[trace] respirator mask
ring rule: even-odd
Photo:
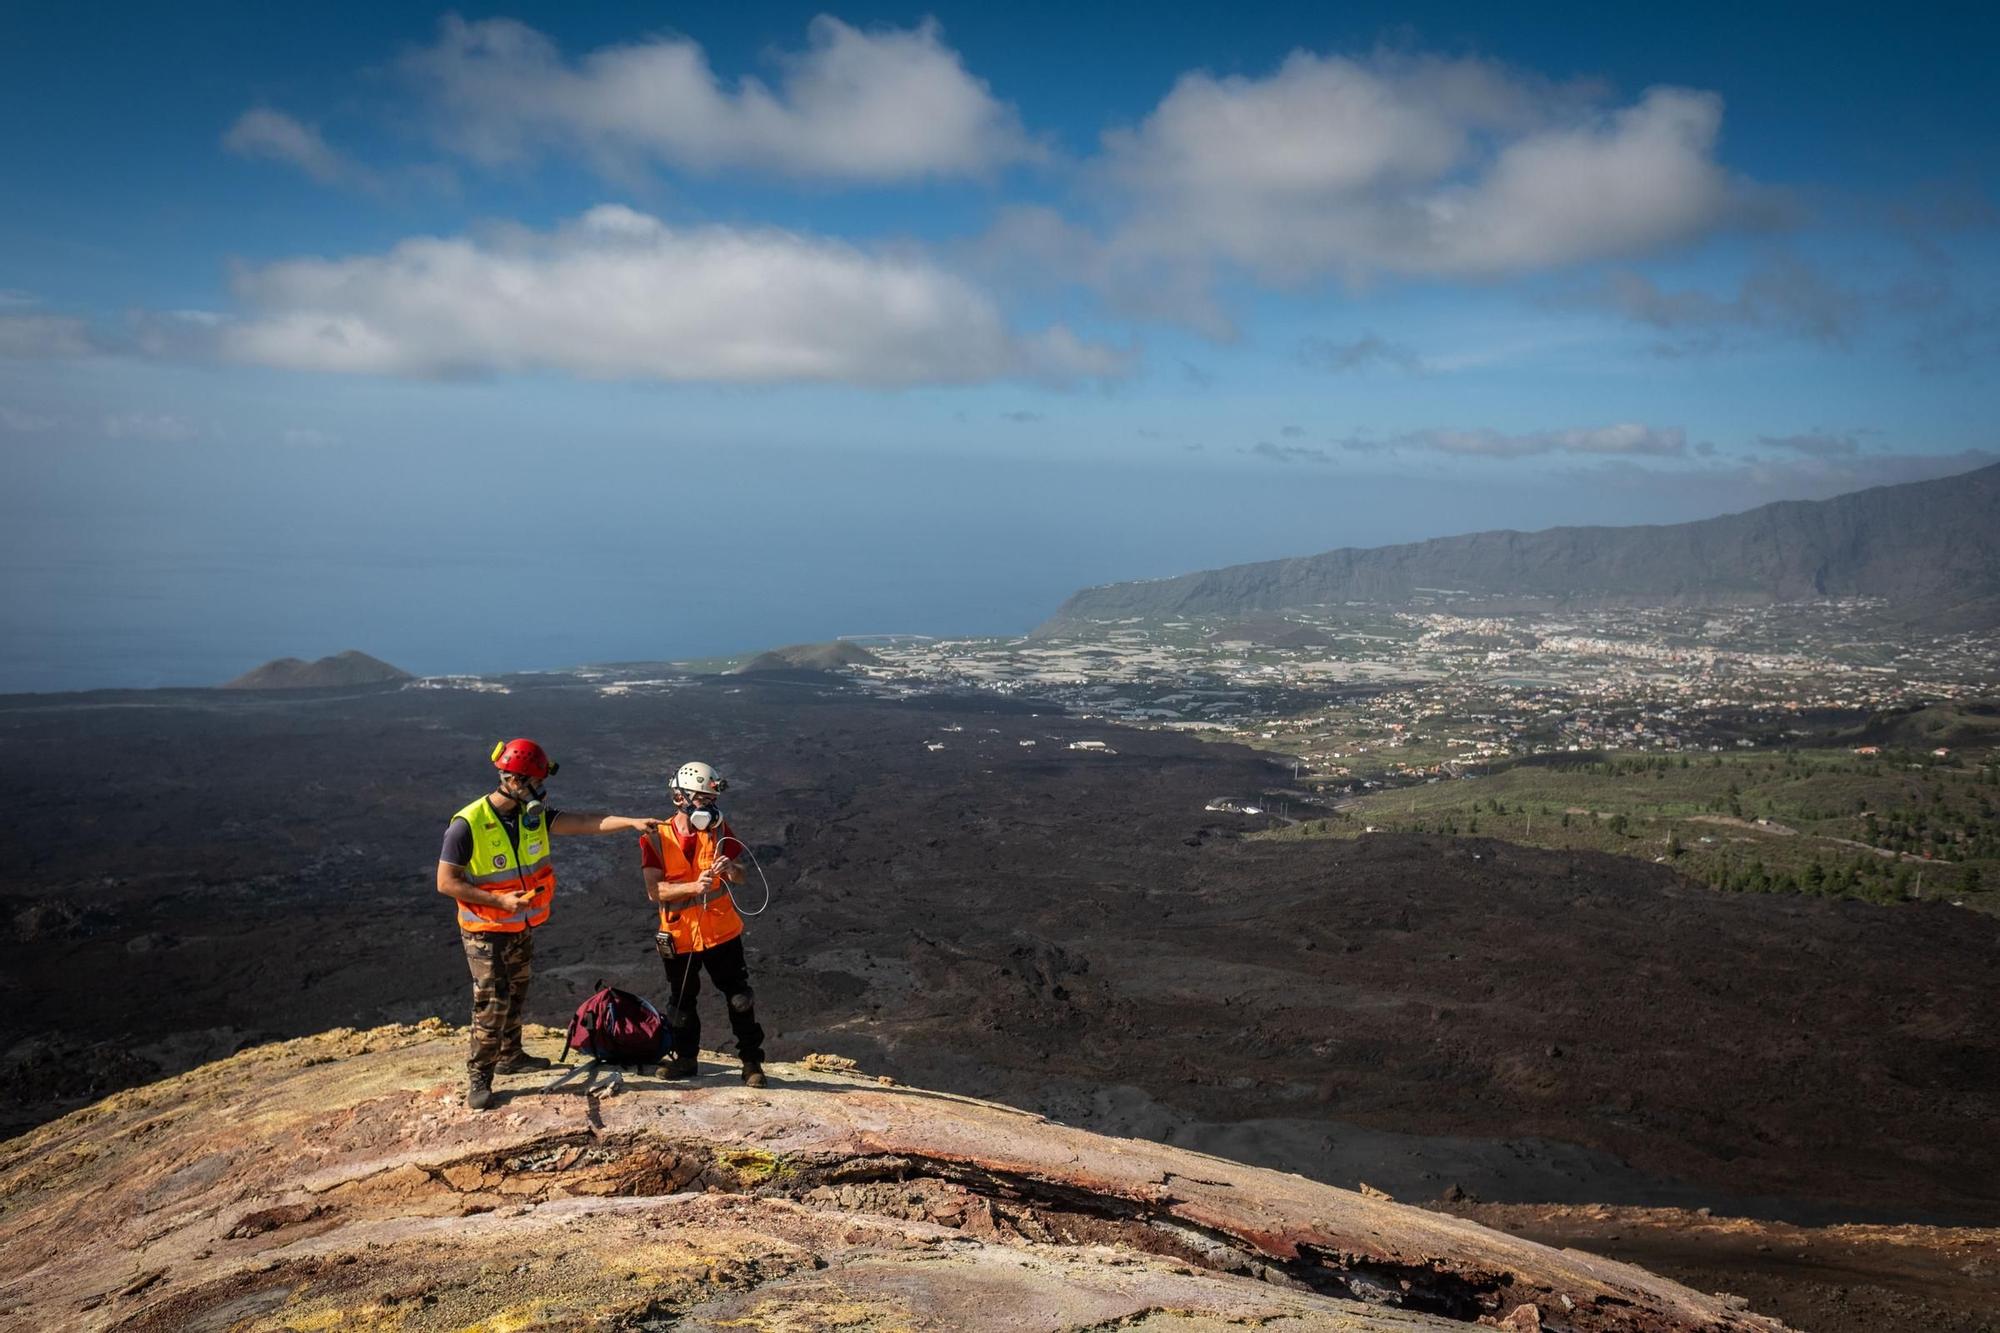
[[[677,787],[671,792],[676,805],[686,817],[689,827],[696,831],[706,831],[720,826],[722,818],[719,808],[712,802],[705,805],[697,804],[694,794]]]
[[[544,787],[521,775],[509,774],[513,781],[511,790],[503,785],[503,790],[519,804],[522,827],[529,829],[539,828],[544,816],[546,791]]]

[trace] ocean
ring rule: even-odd
[[[1197,457],[1115,462],[1022,461],[916,452],[837,455],[802,449],[649,452],[630,447],[484,453],[464,447],[432,451],[381,449],[83,455],[20,469],[0,505],[12,541],[0,609],[0,692],[217,684],[275,656],[312,658],[354,647],[419,674],[496,672],[722,655],[849,634],[1007,635],[1028,631],[1083,585],[1498,526],[1492,486],[1352,476],[1334,468]],[[1566,517],[1525,490],[1503,509],[1515,526],[1544,525]]]

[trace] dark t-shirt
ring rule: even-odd
[[[447,827],[439,857],[440,862],[463,867],[471,862],[473,846],[472,832],[467,820],[455,815]],[[488,804],[502,824],[518,859],[519,851],[519,806],[513,814],[503,814],[493,808],[489,797]],[[552,808],[544,807],[540,818],[544,827],[551,826],[558,812]]]

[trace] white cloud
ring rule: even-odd
[[[998,284],[1011,289],[1054,292],[1074,283],[1099,292],[1112,308],[1130,318],[1180,323],[1221,342],[1236,338],[1235,323],[1217,297],[1205,266],[1111,242],[1046,205],[1019,205],[1003,209],[985,235],[968,248],[972,261]]]
[[[1277,445],[1267,441],[1260,441],[1242,452],[1266,461],[1284,464],[1303,462],[1318,464],[1332,464],[1333,458],[1325,449],[1314,446],[1292,445]]]
[[[781,56],[782,76],[776,89],[751,76],[729,89],[719,81],[698,43],[674,36],[600,48],[572,62],[547,36],[514,20],[467,21],[453,16],[444,20],[437,43],[407,56],[402,67],[422,96],[435,100],[438,136],[450,147],[489,164],[516,162],[548,152],[583,152],[612,170],[647,161],[700,171],[749,168],[776,174],[833,180],[882,181],[983,174],[1003,165],[1044,156],[1023,132],[1017,114],[970,74],[930,19],[911,29],[857,29],[827,15],[812,20],[806,50]]]
[[[1100,290],[1114,307],[1135,317],[1170,318],[1215,336],[1231,332],[1213,294],[1222,275],[1240,272],[1269,287],[1294,288],[1330,279],[1357,285],[1382,276],[1490,278],[1669,250],[1747,216],[1764,195],[1724,171],[1714,156],[1724,107],[1713,93],[1659,86],[1620,106],[1589,84],[1561,84],[1489,61],[1387,54],[1353,58],[1300,51],[1263,78],[1186,73],[1141,123],[1103,135],[1103,152],[1084,169],[1105,219],[1095,231],[1026,210],[1003,218],[988,243],[1057,269]]]
[[[173,414],[136,412],[105,416],[102,430],[109,439],[134,440],[158,443],[183,443],[195,439],[200,433],[194,423]]]
[[[256,107],[243,113],[225,134],[222,143],[230,151],[244,157],[279,161],[292,165],[320,184],[370,184],[374,178],[367,170],[327,144],[319,131],[278,110]]]
[[[1363,370],[1374,364],[1388,365],[1412,374],[1426,373],[1425,361],[1411,348],[1369,333],[1357,339],[1341,342],[1315,337],[1304,338],[1299,345],[1298,356],[1302,364],[1334,373]]]
[[[87,356],[93,349],[93,343],[87,322],[79,317],[41,313],[0,313],[0,359],[35,359]]]
[[[0,404],[0,432],[16,435],[43,434],[54,430],[60,424],[57,419],[40,413],[31,412]]]
[[[1718,459],[1714,463],[1662,469],[1627,460],[1614,460],[1575,470],[1572,475],[1592,486],[1642,491],[1652,496],[1682,495],[1716,511],[1739,511],[1777,500],[1825,499],[1867,488],[1955,476],[2000,461],[2000,454],[1978,449],[1946,454],[1865,453],[1851,457],[1798,457],[1745,461]]]
[[[1729,332],[1744,330],[1762,330],[1787,333],[1836,347],[1846,345],[1858,327],[1870,297],[1843,288],[1811,265],[1790,256],[1776,255],[1761,260],[1745,274],[1734,293],[1720,296],[1698,289],[1666,290],[1641,273],[1620,270],[1607,276],[1599,289],[1581,296],[1581,303],[1604,305],[1628,317],[1675,335],[1654,350],[1673,356],[1723,347]]]
[[[511,230],[490,238],[408,239],[381,256],[292,260],[238,271],[233,287],[248,313],[219,332],[223,355],[238,361],[303,370],[423,376],[553,370],[585,377],[740,383],[835,382],[885,386],[975,382],[1014,377],[1058,380],[1123,374],[1128,354],[1082,340],[1060,325],[1030,336],[1012,332],[988,293],[921,256],[873,254],[844,243],[771,229],[677,228],[623,206],[606,205],[551,233]]]
[[[1459,165],[1471,150],[1473,132],[1516,129],[1536,123],[1553,91],[1545,84],[1513,76],[1486,61],[1383,58],[1368,62],[1296,51],[1269,78],[1215,77],[1205,72],[1186,73],[1139,128],[1106,133],[1107,164],[1117,177],[1143,194],[1214,199],[1323,199],[1331,195],[1358,194],[1398,183],[1419,184],[1438,179]]]
[[[1623,456],[1683,456],[1687,451],[1685,432],[1679,428],[1657,428],[1634,423],[1622,423],[1602,426],[1512,434],[1488,429],[1457,430],[1439,429],[1410,432],[1380,441],[1357,439],[1346,441],[1346,448],[1359,451],[1426,451],[1460,456],[1509,459],[1548,454]]]
[[[1504,147],[1489,172],[1467,186],[1439,190],[1423,201],[1423,224],[1385,252],[1387,266],[1412,270],[1484,274],[1536,268],[1656,250],[1696,237],[1725,217],[1730,201],[1728,179],[1711,155],[1722,119],[1722,99],[1712,94],[1676,89],[1653,89],[1635,106],[1580,126],[1555,128],[1524,137]]]

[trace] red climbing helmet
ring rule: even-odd
[[[545,751],[535,742],[525,737],[496,743],[491,755],[492,762],[498,770],[519,775],[533,782],[539,782],[557,772],[559,766],[550,760]]]

